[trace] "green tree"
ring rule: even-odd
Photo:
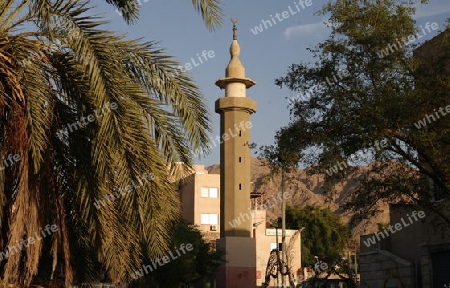
[[[319,11],[320,15],[329,16],[328,24],[331,31],[329,38],[310,51],[316,60],[315,64],[304,63],[291,65],[287,75],[276,80],[276,84],[299,93],[290,103],[292,121],[277,132],[276,143],[300,153],[303,164],[310,167],[308,173],[324,173],[326,178],[325,190],[333,194],[335,185],[350,177],[358,177],[360,184],[350,196],[350,201],[342,208],[356,212],[353,220],[370,217],[378,212],[376,204],[385,201],[389,202],[402,200],[436,212],[450,225],[450,218],[443,213],[446,209],[447,203],[433,201],[450,196],[450,116],[442,117],[420,129],[414,124],[448,104],[448,93],[450,82],[448,53],[422,52],[416,49],[419,42],[415,35],[423,32],[412,18],[415,10],[412,3],[406,3],[390,0],[358,0],[354,1],[331,1]],[[434,42],[445,52],[450,50],[449,29]],[[356,165],[370,163],[370,168],[355,176]],[[441,57],[430,62],[431,57],[419,57],[425,53],[433,53],[433,57]]]
[[[171,181],[177,171],[186,171],[191,166],[193,155],[208,151],[209,119],[203,96],[187,74],[177,70],[179,63],[154,43],[127,39],[103,28],[104,20],[91,14],[88,1],[0,0],[0,155],[6,167],[0,171],[0,248],[5,250],[0,263],[1,284],[15,284],[21,287],[28,286],[38,274],[43,281],[63,275],[67,288],[70,283],[87,281],[98,278],[98,267],[102,267],[114,282],[130,280],[130,274],[141,265],[143,257],[154,257],[165,254],[169,248],[170,223],[179,216],[178,198]],[[193,0],[193,5],[201,14],[209,30],[219,26],[222,13],[217,1]],[[135,0],[108,0],[114,7],[123,8],[123,15],[126,21],[137,21],[138,7]],[[47,224],[56,226],[56,231],[44,231]],[[22,241],[34,237],[34,243]],[[103,198],[105,205],[95,205]],[[167,166],[176,162],[185,164]]]
[[[220,258],[224,254],[219,250],[214,250],[210,243],[205,242],[200,231],[197,227],[182,220],[180,220],[171,225],[171,240],[172,254],[176,256],[175,248],[179,248],[183,243],[184,245],[191,244],[192,250],[188,251],[177,258],[149,273],[135,283],[137,287],[185,287],[186,284],[192,284],[203,280],[208,281],[215,273],[221,262]],[[143,263],[150,263],[151,259],[146,259]]]
[[[344,251],[351,237],[351,232],[341,221],[338,215],[333,214],[329,208],[323,208],[308,205],[302,208],[288,206],[286,210],[286,223],[287,229],[298,229],[305,228],[302,232],[302,263],[306,266],[313,266],[318,261],[313,257],[317,256],[322,261],[327,263],[328,267],[333,267],[335,263],[340,263]]]

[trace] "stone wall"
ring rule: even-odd
[[[414,283],[415,276],[414,271],[414,265],[410,262],[400,258],[389,252],[382,250],[359,254],[360,267],[361,287],[369,288],[391,288],[395,287],[410,288],[416,287]]]

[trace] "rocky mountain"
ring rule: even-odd
[[[314,205],[324,207],[328,207],[335,213],[341,216],[344,223],[348,224],[352,214],[348,212],[342,212],[340,208],[348,199],[350,192],[359,184],[355,178],[350,178],[337,188],[337,192],[333,195],[325,195],[323,187],[323,174],[307,175],[306,171],[301,169],[297,169],[286,177],[285,184],[285,191],[290,194],[286,204],[294,206]],[[263,161],[256,158],[252,158],[251,163],[251,180],[254,193],[264,193],[263,198],[265,199],[273,197],[277,197],[278,192],[281,191],[281,176],[268,177],[270,170],[268,166],[264,165]],[[383,212],[371,219],[363,221],[351,230],[355,236],[372,233],[379,230],[377,228],[377,223],[389,223],[389,212],[387,204],[380,204],[380,208]],[[267,219],[274,219],[281,216],[281,206],[281,202],[276,202],[280,204],[267,210]],[[210,174],[220,174],[220,165],[216,164],[206,168]],[[357,171],[368,170],[367,166],[360,166]]]

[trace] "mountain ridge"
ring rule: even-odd
[[[285,177],[285,192],[290,193],[286,203],[292,206],[300,206],[311,205],[323,207],[327,207],[336,214],[340,216],[344,224],[349,225],[349,222],[354,213],[346,211],[342,211],[341,206],[348,201],[349,196],[358,184],[356,177],[350,177],[341,184],[336,186],[336,193],[328,196],[323,188],[324,174],[307,175],[306,169],[296,169]],[[276,197],[281,186],[281,175],[276,175],[269,179],[267,177],[270,173],[269,167],[265,165],[263,160],[252,157],[250,171],[252,184],[251,193],[264,192],[264,198]],[[361,221],[351,228],[353,235],[356,236],[373,233],[378,231],[378,223],[389,223],[389,207],[387,203],[380,203],[377,208],[383,211],[372,218]],[[281,216],[281,202],[280,205],[267,209],[267,219],[275,219]],[[209,174],[220,174],[220,164],[216,164],[206,167]],[[354,176],[363,171],[370,168],[366,166],[357,166],[355,172],[351,174]]]

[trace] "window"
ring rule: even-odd
[[[201,224],[206,224],[217,225],[218,223],[218,214],[203,214],[202,212],[201,217]]]
[[[371,245],[373,246],[373,250],[380,250],[381,248],[380,242],[376,242],[378,243]]]
[[[218,188],[216,187],[201,187],[201,197],[210,198],[218,198]]]

